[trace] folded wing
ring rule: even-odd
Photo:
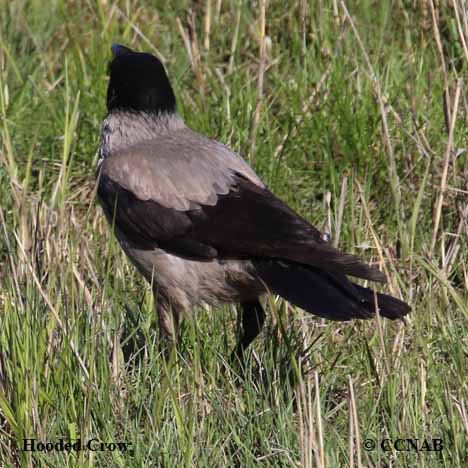
[[[178,139],[168,142],[161,141],[110,157],[103,162],[98,187],[98,194],[107,217],[133,243],[143,249],[160,248],[185,258],[208,261],[214,258],[241,258],[287,260],[321,269],[376,281],[385,281],[385,276],[377,269],[363,263],[355,256],[341,252],[323,240],[319,231],[303,219],[269,191],[245,162],[222,145],[203,139],[203,143]]]

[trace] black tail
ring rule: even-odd
[[[293,304],[311,313],[331,320],[344,321],[355,318],[368,319],[375,315],[374,291],[350,282],[344,274],[326,272],[315,268],[288,262],[270,261],[256,264],[260,277],[271,291],[281,296]],[[411,308],[405,302],[385,294],[377,293],[377,301],[380,314],[393,320],[404,316],[410,312]]]

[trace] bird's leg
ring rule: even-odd
[[[168,358],[170,357],[172,350],[176,347],[179,337],[179,315],[169,302],[155,292],[154,294],[155,300],[155,307],[158,318],[160,337],[160,348],[163,354]]]
[[[259,300],[257,299],[248,302],[244,302],[241,304],[242,312],[242,330],[240,338],[231,356],[231,361],[233,362],[238,361],[243,364],[244,351],[260,332],[263,326],[265,319],[265,313]]]

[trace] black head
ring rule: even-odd
[[[176,107],[175,97],[165,70],[160,60],[148,53],[137,53],[122,45],[114,44],[112,48],[113,59],[110,64],[110,78],[107,96],[107,108],[109,112],[113,110],[136,111],[144,111],[153,113],[174,112]]]

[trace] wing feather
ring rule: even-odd
[[[105,159],[102,165],[102,172],[125,189],[130,191],[141,200],[152,200],[165,207],[183,211],[189,210],[193,204],[213,206],[217,203],[218,196],[228,194],[234,182],[236,172],[260,187],[264,187],[263,183],[246,162],[238,155],[223,145],[200,135],[185,127],[177,131],[160,135],[153,140],[144,141],[125,150],[119,151]]]
[[[286,260],[319,268],[328,271],[384,282],[386,277],[377,269],[363,263],[355,256],[341,252],[323,240],[319,231],[303,219],[269,191],[245,163],[240,165],[232,153],[226,152],[221,160],[219,153],[209,161],[203,157],[201,166],[187,164],[187,151],[177,152],[178,145],[169,145],[170,149],[165,158],[157,158],[150,152],[160,143],[144,148],[139,147],[130,154],[112,156],[103,162],[98,189],[98,194],[107,217],[134,243],[141,248],[150,249],[159,247],[182,257],[201,260],[210,260],[214,258],[255,258]],[[199,144],[194,152],[198,155]],[[151,157],[156,158],[151,164]],[[243,171],[236,171],[239,166]]]

